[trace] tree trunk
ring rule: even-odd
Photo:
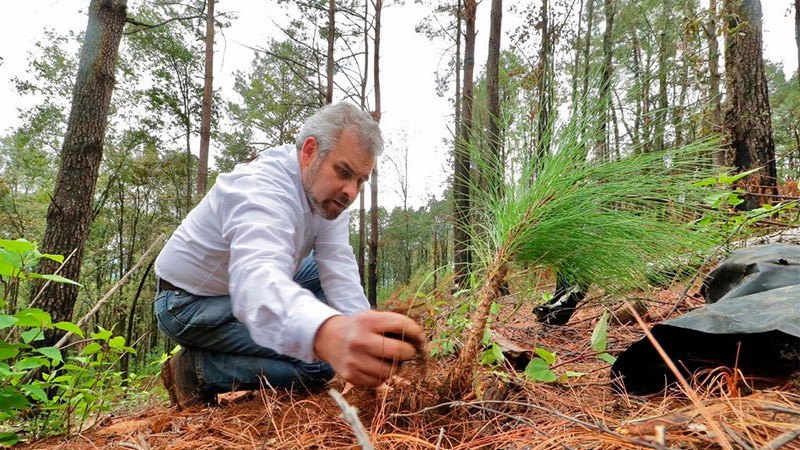
[[[683,143],[683,123],[684,119],[683,115],[684,111],[687,91],[689,82],[688,78],[690,62],[689,59],[689,47],[691,39],[691,22],[696,18],[696,11],[688,9],[693,7],[687,4],[683,5],[684,18],[683,22],[684,34],[682,40],[681,63],[681,73],[677,88],[679,91],[677,106],[673,113],[673,126],[675,135],[674,148],[680,148]]]
[[[115,67],[126,14],[126,0],[92,0],[89,9],[89,17],[86,35],[83,44],[67,130],[61,152],[61,163],[55,186],[55,192],[48,207],[46,231],[41,248],[43,252],[67,255],[75,249],[76,253],[63,268],[60,275],[79,281],[85,245],[91,224],[94,190],[102,157],[108,110],[115,81]],[[79,289],[73,284],[51,283],[43,293],[41,308],[50,313],[54,322],[70,320]],[[54,261],[42,259],[38,267],[38,273],[52,273],[59,265]],[[47,333],[44,345],[50,345],[58,340],[56,333]],[[33,284],[33,292],[38,292],[42,282]]]
[[[590,55],[591,43],[593,28],[594,4],[596,0],[588,0],[587,7],[587,26],[586,41],[584,49],[583,58],[584,63],[583,84],[581,99],[584,102],[588,93],[588,85],[590,73]]]
[[[730,148],[734,155],[733,162],[737,170],[744,171],[760,167],[758,171],[745,179],[743,186],[747,192],[777,194],[777,181],[774,146],[767,83],[765,75],[762,51],[761,5],[759,0],[724,0],[723,5],[726,14],[726,41],[725,50],[726,90],[728,97],[725,114],[725,131],[730,137]],[[745,195],[745,202],[740,206],[747,211],[760,207],[760,196]]]
[[[502,144],[500,126],[502,120],[499,96],[499,64],[502,18],[502,0],[492,0],[491,7],[489,41],[487,64],[487,97],[488,121],[489,161],[488,187],[502,193],[504,177],[504,163],[502,159]]]
[[[455,70],[456,81],[455,82],[455,112],[454,129],[457,137],[454,139],[456,151],[457,151],[458,141],[458,134],[460,129],[461,107],[461,73],[462,65],[461,54],[462,32],[462,11],[463,7],[462,0],[458,0],[456,14],[456,41]]]
[[[717,4],[717,0],[709,0],[709,23],[707,24],[706,33],[708,39],[710,86],[709,99],[711,107],[711,131],[717,133],[722,130],[722,110],[720,89],[721,77],[719,71],[719,45],[717,37],[717,23],[718,17]],[[726,158],[725,151],[721,150],[715,154],[715,164],[720,167],[728,165]]]
[[[207,188],[208,174],[208,160],[210,140],[211,111],[212,105],[213,69],[214,25],[214,8],[215,0],[208,0],[208,7],[206,19],[205,54],[205,63],[204,86],[201,117],[200,140],[196,196],[198,203],[205,194]]]
[[[377,297],[378,275],[377,271],[378,259],[378,242],[379,238],[378,229],[378,162],[376,161],[372,172],[371,181],[371,232],[369,250],[369,288],[368,299],[372,308],[377,308]],[[379,72],[380,24],[382,5],[382,0],[376,0],[375,7],[374,61],[373,66],[374,79],[375,109],[373,115],[377,121],[380,121],[381,109],[380,82]]]
[[[335,27],[335,0],[329,0],[329,6],[328,17],[329,19],[328,30],[326,72],[327,79],[326,100],[326,104],[331,104],[333,100],[333,83],[334,61],[334,49]]]
[[[549,143],[546,137],[549,126],[551,98],[550,91],[550,87],[552,80],[550,68],[551,51],[548,0],[543,0],[542,4],[540,22],[542,37],[541,35],[540,59],[538,87],[538,103],[539,109],[538,113],[536,143],[536,165],[540,164],[543,159],[545,154],[549,152]]]
[[[364,187],[362,186],[359,197],[359,242],[357,259],[360,281],[362,288],[366,288],[365,267],[365,244],[366,240],[365,209]],[[366,110],[367,106],[367,102],[366,98],[367,94],[369,55],[368,12],[369,1],[365,1],[363,30],[364,34],[364,69],[361,82],[360,102],[362,110]]]
[[[135,321],[135,314],[137,303],[143,289],[145,283],[156,259],[152,259],[148,265],[141,279],[136,292],[133,298],[129,312],[127,323],[127,331],[125,345],[133,347],[133,332]],[[123,372],[122,381],[123,385],[127,386],[128,382],[129,368],[129,361],[130,353],[126,352],[122,357],[121,366],[122,374]]]
[[[795,35],[797,50],[798,62],[797,77],[798,83],[798,87],[800,87],[800,0],[795,0]]]
[[[580,3],[578,11],[578,17],[577,30],[574,48],[575,48],[575,54],[573,66],[572,83],[572,114],[574,115],[577,110],[578,99],[577,94],[577,84],[579,73],[580,59],[580,53],[581,49],[580,45],[583,7],[583,0],[580,0]]]
[[[598,155],[601,160],[610,158],[609,139],[607,135],[608,117],[609,110],[612,106],[610,91],[611,78],[612,74],[613,38],[613,27],[614,13],[612,0],[605,0],[604,5],[604,12],[606,25],[603,37],[603,61],[600,96],[603,103],[601,111],[599,140],[598,145]]]
[[[667,58],[667,29],[671,26],[669,22],[669,6],[666,1],[661,4],[662,11],[660,24],[661,30],[659,39],[658,62],[659,66],[658,73],[659,82],[658,109],[656,116],[655,133],[655,151],[665,150],[665,130],[667,109],[668,105],[667,86]]]
[[[475,28],[475,18],[477,7],[477,0],[465,0],[465,15],[466,25],[461,123],[454,162],[454,233],[454,258],[455,284],[457,289],[465,286],[469,268],[470,258],[468,226],[470,203],[469,181],[470,173],[470,150],[469,145],[472,126],[472,103],[474,55],[476,33]]]

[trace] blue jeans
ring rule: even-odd
[[[269,386],[297,391],[319,388],[334,376],[334,372],[329,364],[320,362],[308,363],[279,353],[255,343],[244,325],[233,316],[230,296],[207,297],[194,295],[183,291],[159,290],[156,295],[155,310],[160,329],[169,337],[192,353],[199,379],[211,391],[217,393],[239,390],[253,390]],[[300,286],[309,290],[321,301],[326,301],[320,282],[317,267],[312,254],[303,260],[300,270],[295,274],[294,279]]]

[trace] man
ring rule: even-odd
[[[214,186],[178,227],[156,260],[155,271],[159,279],[155,308],[161,330],[184,347],[162,367],[162,377],[172,400],[179,408],[215,402],[216,393],[267,386],[299,390],[321,386],[337,373],[352,384],[374,386],[387,379],[398,362],[413,358],[425,340],[422,328],[405,316],[388,312],[371,311],[359,282],[357,266],[348,239],[348,214],[341,214],[354,201],[384,145],[378,125],[370,115],[349,104],[341,103],[322,108],[303,125],[296,144],[266,150],[255,160],[218,177]]]

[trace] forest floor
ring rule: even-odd
[[[482,366],[475,389],[457,401],[440,407],[414,402],[427,379],[444,376],[455,362],[452,357],[407,363],[400,374],[379,389],[354,388],[335,378],[331,383],[358,412],[373,445],[379,449],[480,449],[715,448],[723,448],[723,440],[733,448],[776,448],[800,428],[800,392],[797,381],[754,391],[732,380],[732,370],[722,368],[706,374],[702,381],[695,379],[694,387],[704,407],[702,411],[677,387],[652,396],[640,397],[615,393],[608,363],[593,357],[590,342],[591,332],[611,300],[596,295],[584,303],[567,326],[548,326],[537,323],[528,303],[511,316],[512,306],[500,309],[510,316],[499,319],[494,331],[525,349],[540,347],[559,353],[554,372],[576,371],[586,374],[554,383],[527,382],[510,368]],[[302,449],[359,448],[350,425],[342,417],[342,411],[325,390],[307,397],[267,390],[221,396],[220,406],[179,411],[167,406],[166,396],[157,396],[136,411],[109,415],[83,432],[49,438],[19,447],[29,449],[95,449],[99,448],[152,449]],[[644,318],[649,327],[664,320],[685,287],[678,284],[646,295],[649,306]],[[614,355],[644,336],[639,325],[611,322],[608,332],[608,351]],[[679,313],[701,306],[704,299],[690,293],[682,303]],[[431,310],[425,306],[414,310],[411,315],[423,320]],[[781,444],[780,448],[800,450],[800,439]],[[720,437],[713,430],[725,430]]]

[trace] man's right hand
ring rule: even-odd
[[[423,351],[425,344],[425,335],[422,329],[417,323],[403,315],[390,312],[380,312],[369,310],[350,316],[334,316],[325,321],[317,331],[313,342],[314,351],[318,358],[331,364],[336,373],[352,384],[366,386],[377,386],[396,372],[400,362],[413,358],[418,350]]]

